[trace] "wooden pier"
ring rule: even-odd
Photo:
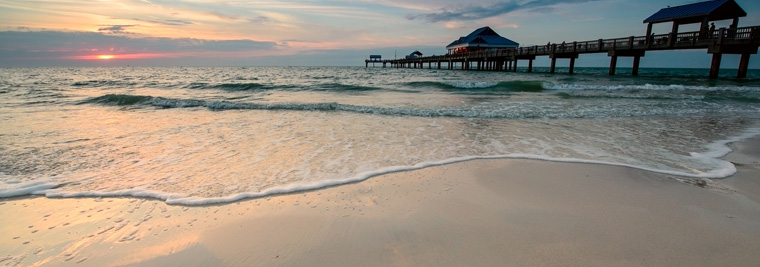
[[[618,57],[633,57],[632,75],[638,75],[640,58],[648,51],[678,50],[693,49],[706,49],[708,54],[712,54],[712,60],[709,77],[716,78],[719,70],[722,54],[741,54],[737,77],[742,78],[746,77],[750,55],[756,54],[760,45],[760,25],[732,30],[725,28],[715,30],[706,37],[698,31],[673,34],[666,34],[643,36],[634,36],[612,39],[600,39],[596,40],[514,48],[423,57],[409,59],[365,60],[365,68],[370,63],[382,63],[384,68],[388,65],[397,68],[428,68],[440,68],[470,70],[496,70],[517,71],[518,61],[528,61],[527,71],[532,72],[533,61],[538,56],[547,56],[551,57],[550,73],[555,73],[557,59],[564,58],[570,59],[569,68],[569,73],[573,74],[575,61],[580,54],[601,53],[607,53],[610,58],[609,74],[614,76]]]
[[[382,63],[385,68],[388,64],[396,68],[425,68],[438,68],[472,70],[517,71],[518,61],[528,61],[527,71],[532,72],[534,59],[539,56],[547,56],[551,59],[550,74],[556,71],[556,60],[562,58],[570,59],[569,74],[573,74],[575,62],[580,54],[605,53],[610,57],[609,75],[615,75],[618,57],[633,57],[632,75],[638,75],[640,59],[649,51],[704,49],[712,56],[709,78],[717,78],[723,54],[741,54],[737,75],[738,79],[746,77],[750,56],[757,53],[760,42],[760,26],[737,27],[739,18],[747,15],[733,0],[713,0],[709,1],[662,9],[645,20],[648,24],[646,36],[632,36],[620,38],[556,43],[550,43],[546,45],[495,49],[457,53],[450,53],[446,55],[386,60],[377,57],[365,60],[365,68],[371,63]],[[653,23],[673,22],[671,33],[656,35],[651,33]],[[707,26],[710,21],[733,19],[731,27],[716,29]],[[678,32],[679,25],[689,24],[701,23],[700,31],[691,32]]]

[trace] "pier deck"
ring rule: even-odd
[[[466,70],[474,69],[481,70],[501,70],[516,71],[518,60],[528,60],[528,72],[532,72],[532,61],[538,56],[549,56],[551,60],[550,72],[554,74],[557,58],[570,58],[569,73],[573,73],[575,60],[580,54],[597,53],[606,53],[611,57],[609,74],[614,75],[618,57],[634,57],[632,75],[637,75],[638,71],[640,58],[648,51],[699,49],[707,49],[708,53],[713,55],[710,71],[710,78],[716,78],[719,70],[722,54],[741,54],[737,77],[741,78],[746,77],[750,54],[756,54],[760,45],[760,25],[733,29],[723,28],[708,32],[689,32],[642,36],[634,36],[611,39],[602,39],[587,41],[564,42],[560,44],[554,43],[509,49],[491,50],[404,59],[372,60],[365,60],[365,68],[370,63],[382,63],[384,68],[387,64],[397,68],[423,68],[427,62],[429,69],[436,63],[436,68],[441,69],[442,64],[446,64],[448,69],[460,68]]]

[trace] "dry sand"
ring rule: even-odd
[[[725,158],[737,164],[738,174],[725,179],[712,180],[701,186],[694,180],[621,167],[524,160],[479,160],[380,176],[358,183],[302,193],[255,199],[224,205],[196,207],[170,206],[160,201],[129,198],[105,198],[52,199],[33,197],[0,200],[0,265],[91,266],[446,266],[760,266],[760,137],[731,145],[736,151]]]

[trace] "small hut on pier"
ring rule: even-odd
[[[413,51],[415,52],[410,53],[410,54],[405,56],[405,59],[414,59],[422,56],[423,54],[417,50]]]
[[[490,28],[487,26],[477,29],[468,35],[460,38],[454,41],[446,47],[449,54],[454,54],[488,50],[493,50],[509,48],[517,48],[519,44],[511,40],[501,36]]]

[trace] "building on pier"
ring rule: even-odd
[[[468,35],[460,38],[454,41],[446,47],[448,54],[455,54],[472,52],[513,48],[517,48],[519,44],[511,40],[501,36],[490,28],[488,26],[477,29]]]
[[[405,56],[405,59],[414,59],[423,56],[423,54],[417,50],[413,51],[415,52],[410,53],[410,54]]]

